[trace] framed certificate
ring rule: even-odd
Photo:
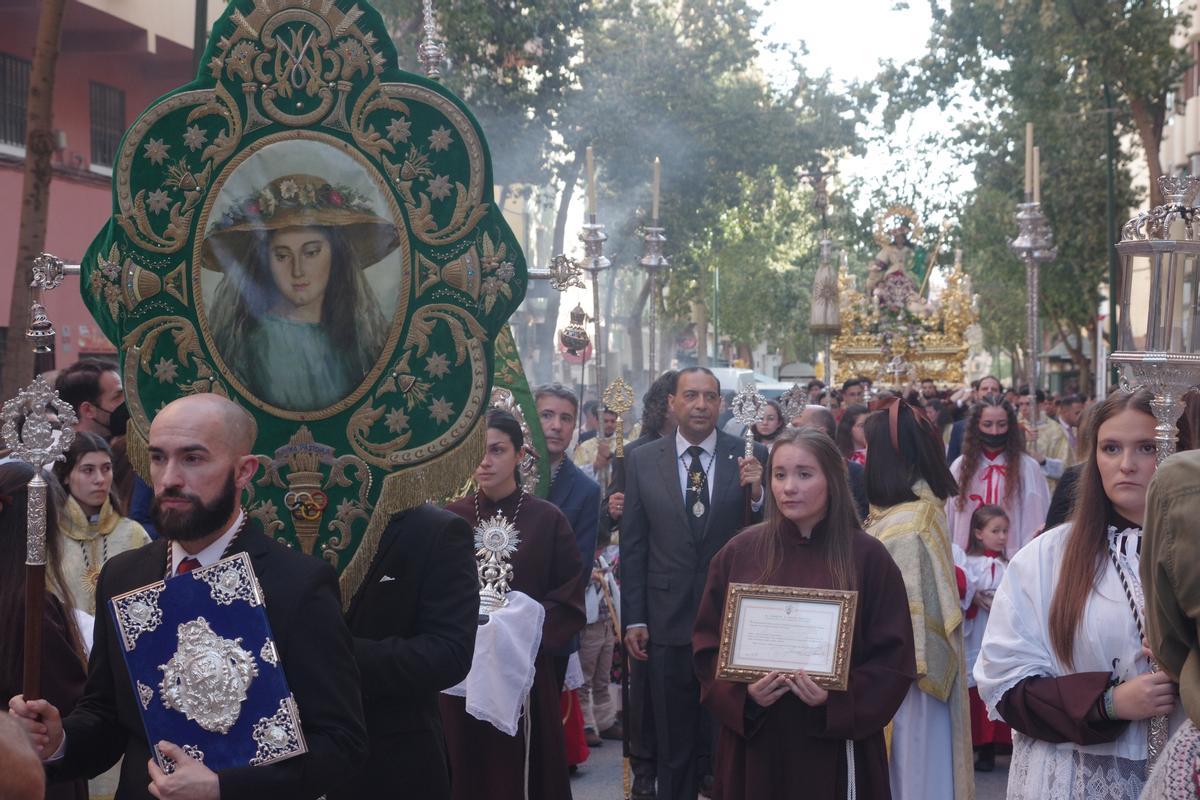
[[[794,672],[802,669],[821,687],[833,690],[845,690],[847,686],[858,592],[850,591],[732,583],[727,594],[718,659],[717,678],[730,681],[752,683],[772,671]]]

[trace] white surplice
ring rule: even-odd
[[[1050,494],[1046,479],[1036,461],[1028,455],[1021,455],[1021,494],[1005,502],[1006,481],[1009,468],[1006,457],[1002,452],[993,460],[982,454],[974,476],[969,485],[965,502],[960,510],[957,497],[947,498],[946,511],[952,541],[965,550],[969,542],[971,517],[976,509],[985,504],[1001,506],[1009,516],[1010,527],[1006,553],[1010,560],[1017,551],[1035,537],[1044,524],[1050,501]],[[953,477],[958,481],[962,467],[963,457],[959,456],[950,467]]]
[[[979,693],[993,719],[1000,719],[995,708],[1006,692],[1030,677],[1057,677],[1086,672],[1111,672],[1123,682],[1150,670],[1149,663],[1142,653],[1139,629],[1115,566],[1106,555],[1097,585],[1090,594],[1074,641],[1073,666],[1069,668],[1058,659],[1050,643],[1049,612],[1070,530],[1069,522],[1040,535],[1011,560],[994,598],[974,673]],[[1009,773],[1008,800],[1110,800],[1114,798],[1137,798],[1146,779],[1148,721],[1131,721],[1123,733],[1113,742],[1086,746],[1041,741],[1014,731],[1014,750]],[[1143,603],[1139,569],[1140,529],[1118,531],[1110,526],[1108,536],[1136,602]],[[1172,729],[1185,718],[1177,707]]]
[[[1008,563],[1002,559],[980,554],[971,554],[966,556],[964,567],[967,585],[966,594],[963,601],[964,617],[964,652],[967,668],[967,684],[969,688],[976,685],[973,675],[973,669],[978,656],[990,614],[982,608],[976,607],[975,613],[971,614],[972,603],[977,592],[994,591],[999,587]]]

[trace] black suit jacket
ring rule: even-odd
[[[368,747],[359,690],[359,673],[354,660],[350,635],[342,618],[337,577],[332,567],[324,561],[287,548],[267,537],[256,520],[248,520],[230,553],[248,553],[264,594],[267,615],[290,689],[297,702],[308,753],[269,765],[219,771],[221,800],[317,798],[345,780],[364,761]],[[96,591],[97,610],[93,646],[84,695],[63,722],[67,743],[63,758],[51,766],[51,776],[96,776],[124,756],[117,797],[123,800],[150,798],[147,763],[151,755],[108,606],[110,597],[162,580],[167,562],[167,541],[159,540],[138,549],[113,556],[102,569]]]
[[[690,646],[693,626],[712,557],[743,527],[744,492],[739,483],[738,459],[744,455],[744,441],[718,431],[710,477],[711,487],[710,507],[704,532],[698,539],[692,535],[679,477],[675,435],[641,445],[625,458],[625,505],[620,543],[622,579],[622,624],[648,624],[651,643],[673,646]],[[754,444],[754,455],[764,464],[767,456],[765,446]],[[754,522],[762,516],[756,512]]]
[[[600,503],[600,488],[597,482],[582,472],[569,457],[565,457],[550,488],[547,500],[559,508],[570,523],[575,540],[580,552],[580,558],[584,573],[589,581],[595,557],[598,536]],[[564,658],[579,650],[579,635],[575,634],[567,644],[556,652],[557,656]],[[565,675],[565,662],[562,666]]]
[[[950,436],[947,447],[947,464],[952,464],[960,456],[965,434],[967,419],[963,418],[953,423]]]
[[[598,547],[610,545],[613,532],[619,530],[619,521],[612,518],[609,513],[608,504],[608,498],[615,493],[623,493],[625,484],[625,460],[631,456],[632,452],[648,443],[661,438],[660,434],[656,432],[644,432],[634,441],[624,446],[622,458],[613,457],[611,477],[608,487],[602,487],[603,500],[601,504],[597,542]]]
[[[401,797],[448,798],[449,779],[438,701],[438,692],[461,682],[472,666],[479,608],[478,576],[470,524],[456,514],[425,504],[395,515],[385,530],[369,570],[346,615],[363,681],[363,701],[371,752],[367,767],[330,798]]]

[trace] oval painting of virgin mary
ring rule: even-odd
[[[398,211],[368,169],[341,143],[288,139],[253,150],[246,159],[228,169],[208,215],[201,252],[200,286],[209,341],[232,379],[253,401],[283,412],[339,411],[374,369],[389,342],[391,324],[401,300],[406,248],[403,231],[395,222]]]

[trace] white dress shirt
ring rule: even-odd
[[[219,561],[225,550],[243,523],[245,511],[240,509],[238,515],[232,524],[221,536],[195,555],[189,555],[177,541],[171,541],[169,545],[171,549],[171,575],[175,576],[178,571],[179,565],[185,558],[192,557],[199,561],[201,567],[207,567]]]
[[[714,474],[713,468],[715,457],[715,449],[717,438],[717,432],[715,428],[699,445],[703,451],[699,457],[701,467],[705,473],[705,486],[708,493],[708,498],[710,505],[712,498],[712,486]],[[686,499],[689,486],[689,478],[688,474],[692,459],[687,450],[693,446],[677,429],[675,440],[677,456],[677,470],[683,495]]]
[[[712,500],[712,491],[715,475],[715,450],[717,439],[717,432],[715,428],[699,445],[702,449],[699,459],[701,467],[705,472],[705,483],[710,507]],[[688,473],[692,458],[687,449],[693,446],[677,429],[675,442],[677,455],[677,468],[683,497],[687,497],[689,477]],[[762,507],[765,497],[765,492],[758,500],[752,503],[752,510],[757,511]],[[733,468],[738,472],[738,464],[736,458],[731,458]]]

